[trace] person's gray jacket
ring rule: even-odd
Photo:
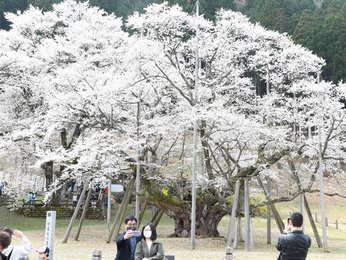
[[[308,252],[308,250],[311,245],[311,238],[307,235],[304,234],[303,231],[297,230],[295,230],[291,232],[286,234],[282,234],[279,238],[276,246],[280,253],[278,260],[305,260]]]
[[[164,253],[162,243],[156,240],[153,241],[151,246],[150,249],[149,251],[149,249],[145,240],[146,239],[142,239],[141,241],[137,243],[135,254],[135,260],[141,260],[144,258],[146,258],[150,260],[160,260],[164,259]]]

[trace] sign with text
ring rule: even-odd
[[[124,189],[122,185],[118,184],[111,184],[111,192],[118,193],[123,193],[124,191]]]
[[[47,211],[46,214],[46,218],[45,237],[45,246],[49,248],[49,255],[48,259],[51,260],[53,260],[54,250],[54,239],[55,235],[56,217],[56,211]]]

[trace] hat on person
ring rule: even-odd
[[[39,253],[46,253],[48,257],[49,255],[49,253],[50,251],[48,247],[43,246],[41,247],[36,251]]]

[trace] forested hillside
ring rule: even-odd
[[[327,62],[322,75],[325,80],[331,80],[335,82],[346,79],[346,0],[246,0],[200,0],[201,6],[201,13],[210,20],[214,19],[216,11],[221,8],[237,10],[250,17],[251,21],[258,22],[267,28],[281,32],[286,32],[291,35],[296,42],[310,49],[315,53],[324,58]],[[126,18],[126,17],[136,11],[142,12],[144,7],[151,3],[160,3],[164,0],[89,0],[90,3],[118,16]],[[53,4],[62,0],[0,0],[0,28],[5,29],[9,29],[9,25],[4,16],[4,12],[13,12],[26,9],[29,5],[33,5],[45,10],[49,10]],[[168,0],[169,3],[181,5],[185,11],[194,12],[195,8],[195,0]]]

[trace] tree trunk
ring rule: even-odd
[[[142,180],[146,190],[149,195],[149,201],[163,211],[169,216],[174,219],[175,225],[174,233],[170,236],[179,237],[187,237],[191,235],[191,196],[186,193],[182,201],[177,187],[170,189],[166,187],[162,187],[147,180]],[[230,212],[231,204],[232,203],[226,204],[225,200],[220,200],[217,190],[212,187],[208,187],[203,192],[199,191],[197,194],[196,217],[196,235],[203,237],[217,237],[219,234],[217,227],[222,218]]]
[[[45,177],[46,179],[46,189],[48,189],[48,188],[53,182],[53,161],[50,161],[45,163],[40,167],[43,168]]]
[[[206,211],[202,210],[201,208],[197,206],[196,211],[196,236],[205,237],[218,237],[219,233],[217,227],[221,220],[226,214],[226,212],[221,211],[213,209]],[[174,233],[170,236],[177,237],[189,237],[191,234],[191,223],[190,216],[189,212],[183,213],[184,212],[174,211],[170,210],[170,216],[174,219],[175,225]]]
[[[211,162],[211,157],[209,152],[208,143],[208,137],[206,134],[206,122],[205,120],[201,120],[201,127],[200,134],[201,144],[203,149],[203,153],[204,159],[205,167],[208,177],[209,180],[213,180],[215,178],[213,172]]]
[[[63,128],[60,133],[61,143],[61,144],[64,148],[65,149],[66,149],[68,145],[67,142],[67,133],[66,128]],[[65,168],[65,166],[64,165],[60,165],[60,176]]]

